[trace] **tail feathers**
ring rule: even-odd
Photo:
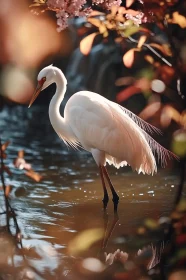
[[[147,174],[149,175],[157,172],[157,168],[156,164],[155,159],[151,159],[151,161],[148,161],[146,157],[145,157],[142,163],[136,163],[136,165],[132,167],[133,171],[137,171],[139,173]],[[126,161],[121,161],[121,160],[111,156],[107,154],[106,155],[106,161],[109,165],[113,165],[114,166],[118,169],[121,167],[123,167],[129,165],[130,167],[130,164]]]
[[[106,162],[110,165],[114,165],[118,170],[121,166],[122,167],[129,165],[126,161],[122,161],[118,159],[107,154],[106,155]]]

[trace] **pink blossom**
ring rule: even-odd
[[[122,2],[121,0],[93,0],[92,2],[93,4],[102,6],[103,8],[110,9],[113,5],[120,6]]]
[[[131,15],[132,14],[127,14],[125,15],[126,19],[128,19],[132,20],[135,24],[139,26],[141,24],[147,21],[147,19],[144,15],[144,13],[140,12],[138,12],[140,13],[135,16]]]
[[[46,4],[47,4],[49,10],[53,10],[56,11],[58,29],[56,30],[60,31],[64,29],[68,26],[68,20],[69,18],[73,18],[79,16],[88,16],[92,10],[90,6],[88,7],[84,7],[87,2],[86,0],[47,0]],[[97,5],[99,5],[108,10],[114,5],[120,6],[121,2],[121,0],[92,0],[92,4]]]

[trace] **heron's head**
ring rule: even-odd
[[[60,71],[59,69],[51,65],[42,69],[39,73],[37,79],[38,83],[35,91],[30,101],[28,108],[32,107],[31,106],[38,96],[40,92],[46,88],[50,85],[55,82],[56,70],[56,69]]]

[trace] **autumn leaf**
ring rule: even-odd
[[[155,220],[148,218],[150,219],[146,219],[144,223],[147,228],[151,230],[155,230],[159,228],[158,222]]]
[[[24,150],[20,150],[19,152],[18,150],[18,157],[20,158],[24,158]]]
[[[175,122],[179,124],[181,115],[180,114],[176,109],[169,105],[165,105],[161,113],[160,119],[161,125],[165,127],[169,126],[172,120],[176,121]]]
[[[125,7],[119,7],[118,10],[119,15],[120,14],[124,14],[126,10]]]
[[[7,156],[5,152],[5,151],[10,143],[10,141],[5,142],[4,145],[3,143],[1,147],[2,153],[2,158],[5,159],[7,158]],[[0,154],[1,156],[1,152],[0,150]]]
[[[133,16],[135,16],[139,15],[139,11],[136,11],[132,9],[128,9],[122,12],[125,14],[129,14]]]
[[[137,48],[141,49],[141,48],[145,42],[147,38],[148,37],[144,35],[142,36],[141,36],[138,42]]]
[[[128,68],[131,68],[133,64],[134,60],[135,51],[140,51],[136,48],[132,48],[134,49],[131,49],[125,53],[123,57],[123,61],[124,65]]]
[[[121,23],[124,23],[126,20],[123,15],[118,13],[115,18],[115,20]],[[116,25],[116,24],[115,23],[115,25]]]
[[[111,15],[114,16],[115,16],[118,10],[118,6],[114,5],[112,5],[111,10]]]
[[[158,111],[161,107],[161,103],[159,100],[158,102],[154,102],[146,106],[139,115],[139,117],[145,120],[146,120],[154,116]]]
[[[127,25],[127,29],[125,25],[118,26],[119,33],[123,36],[121,37],[128,37],[138,32],[140,28],[139,26],[132,24],[131,23],[128,27]],[[132,23],[131,19],[130,22],[128,19],[127,23],[128,22]]]
[[[154,62],[154,60],[152,56],[148,55],[146,55],[145,58],[145,60],[149,62],[151,64],[155,63]]]
[[[27,170],[29,171],[25,172],[25,176],[26,175],[31,178],[37,182],[40,182],[42,178],[42,177],[38,172],[37,174],[34,170],[30,169],[32,170]]]
[[[119,44],[120,43],[124,40],[123,39],[122,37],[118,37],[114,39],[115,42]]]
[[[0,168],[0,172],[3,172],[1,171],[6,172],[10,177],[12,174],[10,170],[7,166],[6,166],[4,164],[2,168]]]
[[[19,169],[22,170],[22,169],[29,170],[31,169],[31,164],[27,163],[24,158],[24,151],[22,150],[21,149],[18,153],[18,157],[16,158],[14,162],[14,166]]]
[[[7,158],[7,153],[6,155],[3,151],[2,156],[2,158],[5,159]],[[1,152],[0,154],[1,156]]]
[[[9,185],[6,185],[5,190],[5,196],[8,197],[12,189],[13,188]]]
[[[126,77],[122,77],[117,79],[115,83],[116,86],[124,86],[133,84],[135,82],[135,78],[130,76]]]
[[[41,180],[42,176],[34,171],[32,168],[31,164],[27,163],[25,159],[24,158],[24,150],[20,150],[18,153],[18,156],[14,162],[14,166],[19,169],[22,170],[26,170],[25,175],[26,175],[31,178],[37,182],[39,182]]]
[[[151,83],[147,77],[141,77],[140,79],[136,80],[135,85],[135,86],[139,88],[143,91],[146,92],[144,91],[149,91],[150,89],[150,87]]]
[[[100,33],[96,32],[94,33],[93,33],[87,36],[83,39],[81,40],[80,45],[80,50],[82,54],[87,55],[90,53],[93,43],[93,42],[95,38],[95,37]]]
[[[108,36],[108,32],[107,28],[105,24],[103,24],[99,27],[99,31],[101,35],[102,33],[103,37],[107,37]]]
[[[99,19],[91,17],[90,16],[87,20],[88,22],[95,26],[99,28],[101,24],[101,21]]]
[[[93,229],[88,229],[81,232],[76,235],[70,242],[68,247],[68,251],[70,255],[77,255],[89,249],[92,245],[93,244],[98,241],[104,236],[104,232],[102,228],[91,228]]]
[[[164,55],[169,56],[173,55],[172,54],[172,53],[169,46],[165,44],[161,45],[160,45],[156,43],[150,43],[149,45],[161,51]]]
[[[41,13],[46,12],[44,11],[48,10],[48,5],[47,7],[46,1],[33,1],[36,2],[30,5],[29,4],[29,8],[31,8],[31,12],[37,15],[39,15]]]
[[[6,185],[5,188],[5,196],[8,197],[10,192],[11,192],[12,188],[12,186],[8,185]],[[0,190],[4,190],[4,189],[1,185]]]
[[[99,11],[93,10],[92,11],[90,14],[90,17],[93,16],[106,15],[104,13]]]
[[[184,111],[181,115],[181,120],[180,121],[183,126],[186,126],[186,111]]]
[[[126,6],[127,8],[131,6],[134,2],[134,0],[126,0]]]
[[[186,17],[183,17],[185,16],[179,14],[177,10],[176,12],[173,13],[173,17],[172,21],[171,19],[167,20],[172,23],[178,24],[181,28],[186,28]]]
[[[4,145],[3,143],[1,148],[3,152],[4,151],[5,151],[9,145],[10,143],[10,141],[5,142]]]
[[[141,90],[139,90],[141,89],[133,85],[131,86],[130,86],[127,88],[119,92],[116,96],[116,101],[119,103],[121,103],[128,99],[130,97],[134,95],[135,94],[139,94]]]

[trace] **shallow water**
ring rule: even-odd
[[[42,274],[33,279],[43,279],[58,279],[56,275],[66,275],[71,268],[73,260],[69,251],[69,244],[79,232],[93,228],[103,228],[105,221],[102,209],[102,189],[97,168],[91,156],[84,151],[78,152],[68,149],[56,135],[49,123],[46,107],[40,108],[34,107],[29,110],[24,107],[5,108],[0,114],[0,130],[3,142],[10,140],[11,142],[6,151],[8,156],[5,162],[10,168],[12,172],[12,177],[6,177],[6,183],[14,187],[10,195],[11,203],[17,214],[17,219],[22,235],[22,242],[26,252],[26,257],[30,264]],[[119,212],[119,219],[106,248],[106,252],[112,252],[120,246],[119,237],[133,233],[146,217],[157,219],[170,213],[178,181],[178,175],[174,171],[167,169],[158,171],[158,175],[150,176],[139,175],[124,167],[119,171],[109,166],[109,172],[115,187],[120,197]],[[14,169],[13,162],[21,148],[25,150],[25,159],[32,164],[34,170],[42,174],[43,179],[38,183],[24,175],[24,171]],[[108,207],[108,220],[110,225],[114,217],[111,197]],[[15,266],[22,266],[22,256],[14,253]],[[95,256],[95,249],[86,251],[86,256]],[[1,217],[1,225],[5,225],[5,219]],[[31,279],[31,276],[27,275],[27,279]],[[3,198],[1,194],[1,206]]]

